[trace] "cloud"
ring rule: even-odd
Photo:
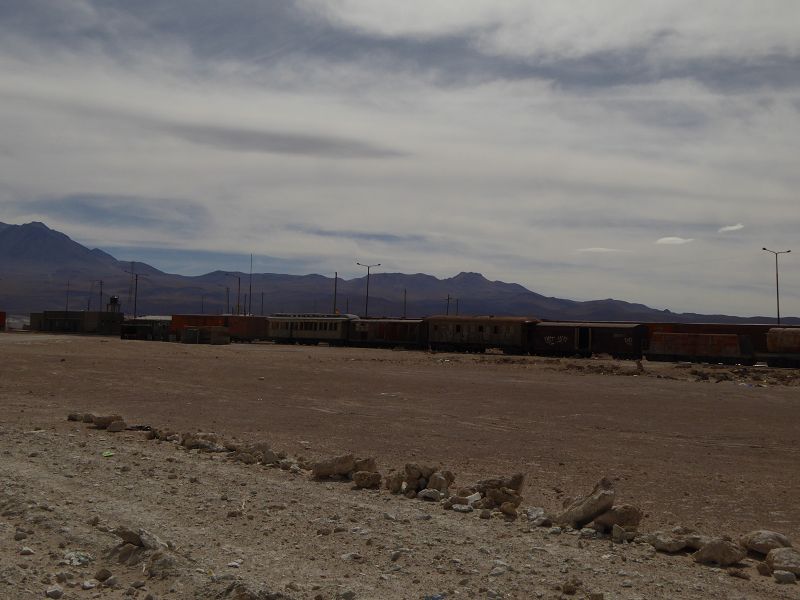
[[[379,147],[362,141],[328,136],[269,131],[261,131],[201,124],[170,124],[163,129],[191,142],[241,152],[254,152],[277,153],[336,158],[382,158],[403,156],[402,152]]]
[[[209,0],[5,0],[0,11],[0,221],[40,220],[86,244],[108,248],[124,246],[126,258],[136,258],[137,247],[154,263],[162,253],[171,270],[238,269],[251,252],[292,273],[347,271],[359,257],[394,271],[450,276],[461,271],[481,271],[491,279],[515,281],[546,295],[571,298],[616,297],[672,309],[753,314],[762,306],[763,257],[751,253],[765,243],[789,247],[800,224],[796,195],[800,182],[794,158],[800,154],[800,41],[795,30],[800,3],[777,0],[765,11],[762,2],[655,0],[646,6],[614,0],[605,3],[460,0],[391,2],[368,0],[221,3]],[[703,243],[703,263],[691,252],[666,252],[652,243],[666,231]],[[748,226],[734,235],[706,236],[732,215]],[[786,310],[800,315],[800,303],[787,286]],[[786,264],[786,281],[800,280],[800,265]]]
[[[197,201],[169,198],[153,198],[116,194],[103,194],[85,193],[50,198],[30,199],[6,203],[8,209],[18,214],[39,215],[65,223],[78,223],[91,226],[154,229],[184,234],[204,229],[210,224],[209,212],[206,206]]]
[[[739,223],[738,224],[720,227],[718,230],[718,233],[722,233],[742,230],[744,228],[744,224]]]
[[[681,245],[693,242],[695,240],[692,238],[670,237],[662,237],[655,242],[655,244],[664,245]]]
[[[576,250],[576,252],[581,253],[600,253],[598,254],[607,253],[611,253],[628,252],[625,250],[617,249],[613,248],[597,247],[590,247],[586,248],[581,248]]]
[[[378,242],[390,244],[397,244],[418,243],[426,241],[424,236],[411,234],[405,235],[399,235],[377,232],[349,231],[338,231],[310,228],[299,225],[293,225],[289,228],[315,236],[347,239],[357,241]]]

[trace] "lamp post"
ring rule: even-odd
[[[369,265],[356,262],[357,265],[367,268],[367,276],[366,289],[364,318],[368,318],[369,290],[370,272],[371,268],[378,267],[382,265],[380,263],[376,264]]]
[[[777,323],[777,325],[780,325],[780,309],[779,286],[778,258],[778,255],[782,254],[786,254],[791,252],[791,250],[781,251],[774,251],[767,248],[763,246],[762,250],[772,253],[775,257],[775,270],[776,292]]]

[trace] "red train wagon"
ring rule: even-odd
[[[195,315],[188,314],[184,315],[172,315],[170,330],[170,335],[175,337],[175,341],[181,341],[183,332],[187,327],[191,328],[210,327],[227,327],[225,315]]]
[[[226,315],[225,318],[231,340],[237,342],[249,342],[260,341],[268,339],[268,320],[266,316],[241,315]]]

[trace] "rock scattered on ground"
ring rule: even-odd
[[[562,525],[567,525],[579,529],[610,510],[613,506],[615,495],[613,484],[608,478],[602,478],[592,491],[586,496],[576,498],[570,503],[566,505],[564,511],[557,515],[555,521]]]
[[[743,547],[750,551],[763,555],[767,555],[772,549],[786,547],[792,547],[790,540],[785,536],[777,532],[766,530],[754,530],[740,537],[740,543]]]

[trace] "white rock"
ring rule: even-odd
[[[48,588],[45,593],[46,597],[53,599],[58,599],[62,597],[64,593],[62,587],[55,585]]]
[[[696,562],[717,564],[721,567],[726,567],[730,565],[735,564],[745,558],[746,552],[742,547],[730,541],[722,539],[714,539],[705,545],[699,550],[692,555]]]
[[[770,551],[765,559],[770,568],[774,571],[788,571],[796,575],[800,575],[800,552],[792,548],[777,548]]]
[[[773,577],[775,581],[781,584],[792,584],[796,583],[797,579],[796,575],[788,571],[778,570],[773,572]]]
[[[466,497],[467,502],[471,505],[477,502],[481,499],[481,494],[478,492],[476,492]]]
[[[749,550],[765,555],[769,553],[772,549],[784,547],[791,547],[792,545],[787,537],[777,532],[766,530],[756,530],[743,535],[740,539],[740,544]]]
[[[434,489],[427,488],[422,490],[417,494],[417,498],[425,500],[431,500],[436,502],[440,501],[442,496],[440,492]]]

